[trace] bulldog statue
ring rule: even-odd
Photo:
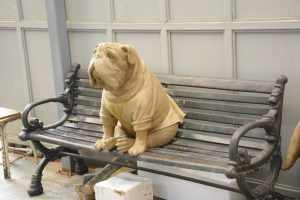
[[[299,121],[295,128],[295,129],[291,138],[287,153],[285,160],[282,165],[282,170],[287,170],[291,168],[295,163],[296,161],[300,156],[300,121]]]
[[[152,73],[144,62],[139,56],[135,48],[129,44],[111,43],[99,43],[96,47],[90,61],[88,71],[91,86],[103,88],[100,113],[100,119],[103,126],[104,133],[102,138],[95,143],[96,150],[110,150],[114,148],[121,152],[128,152],[132,157],[143,153],[148,148],[156,147],[164,145],[168,143],[175,137],[179,123],[182,123],[185,114],[181,110],[166,92],[159,81]]]

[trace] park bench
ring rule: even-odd
[[[260,81],[251,81],[231,79],[197,77],[155,74],[170,95],[186,114],[183,125],[181,124],[175,139],[171,143],[159,148],[148,149],[144,154],[132,158],[126,153],[120,153],[115,150],[98,152],[95,158],[78,154],[79,149],[95,153],[94,144],[102,135],[102,129],[99,118],[99,111],[101,100],[101,90],[92,88],[89,83],[87,69],[80,69],[80,64],[74,64],[68,76],[65,92],[59,96],[27,105],[22,115],[23,129],[19,136],[22,141],[31,140],[35,147],[45,155],[33,173],[28,192],[30,196],[38,195],[44,192],[41,182],[42,172],[47,163],[65,156],[72,156],[77,158],[78,171],[82,173],[87,171],[82,159],[100,160],[106,163],[133,168],[140,170],[173,177],[236,192],[241,192],[249,199],[266,199],[272,195],[274,186],[281,166],[280,135],[284,89],[287,78],[281,74],[274,82]],[[227,178],[236,180],[238,186],[234,187],[198,179],[193,177],[137,165],[137,161],[168,166],[225,174]],[[57,122],[46,126],[38,119],[29,117],[29,113],[34,107],[51,102],[57,102],[63,105],[64,116]],[[264,180],[256,181],[255,174],[267,169],[267,175]],[[53,148],[48,148],[40,142],[45,142],[57,145]],[[119,159],[107,159],[107,154]],[[257,176],[262,179],[266,173]]]

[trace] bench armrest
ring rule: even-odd
[[[284,88],[287,81],[287,76],[281,75],[277,80],[274,88],[271,93],[269,98],[270,108],[269,112],[260,119],[253,122],[247,124],[241,127],[235,131],[231,139],[229,149],[229,165],[226,170],[225,175],[229,178],[237,178],[239,173],[248,172],[254,170],[269,160],[274,154],[280,146],[280,133],[282,113],[282,107]],[[239,149],[239,144],[240,140],[246,133],[255,128],[264,128],[266,135],[265,139],[267,143],[265,148],[255,157],[251,159],[248,155],[248,151]]]
[[[64,82],[66,83],[66,88],[63,94],[53,98],[49,98],[41,101],[31,103],[27,105],[22,113],[22,117],[21,117],[23,125],[22,131],[19,136],[19,140],[20,139],[24,141],[29,139],[26,137],[26,133],[31,132],[37,130],[44,130],[57,127],[58,126],[63,124],[68,118],[71,114],[73,106],[74,92],[74,88],[78,70],[79,70],[80,66],[79,64],[73,64],[72,67],[71,71],[68,75],[68,79]],[[40,105],[50,103],[50,102],[59,103],[61,103],[64,107],[63,109],[64,113],[63,117],[56,122],[52,124],[46,126],[45,127],[43,122],[36,118],[32,118],[28,119],[29,114],[32,109]]]
[[[226,171],[225,175],[229,178],[236,178],[238,174],[244,172],[248,171],[253,170],[258,167],[267,162],[277,149],[280,140],[280,136],[277,132],[277,129],[273,119],[267,117],[263,117],[263,118],[247,124],[239,128],[233,135],[230,141],[229,150],[229,165]],[[251,130],[256,128],[264,128],[266,132],[265,140],[267,141],[266,147],[254,158],[250,159],[246,150],[239,150],[239,143],[241,138],[247,133]]]

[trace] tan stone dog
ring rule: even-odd
[[[296,161],[300,156],[300,121],[299,121],[295,129],[291,138],[290,144],[289,144],[287,153],[285,161],[284,161],[282,166],[282,170],[287,170],[291,168],[295,163]]]
[[[100,114],[100,119],[102,122],[104,133],[103,138],[95,143],[95,148],[99,150],[103,149],[108,150],[115,148],[122,152],[128,151],[129,155],[135,156],[143,153],[146,149],[163,145],[169,143],[175,136],[179,125],[183,120],[184,114],[167,93],[160,83],[147,67],[143,60],[139,57],[137,52],[133,46],[127,44],[111,43],[99,43],[95,49],[90,61],[88,72],[89,72],[90,84],[95,87],[103,87]]]

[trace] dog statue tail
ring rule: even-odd
[[[295,163],[296,161],[300,156],[300,120],[297,125],[291,138],[290,145],[289,143],[287,155],[285,160],[282,166],[282,170],[287,170],[291,168]]]

